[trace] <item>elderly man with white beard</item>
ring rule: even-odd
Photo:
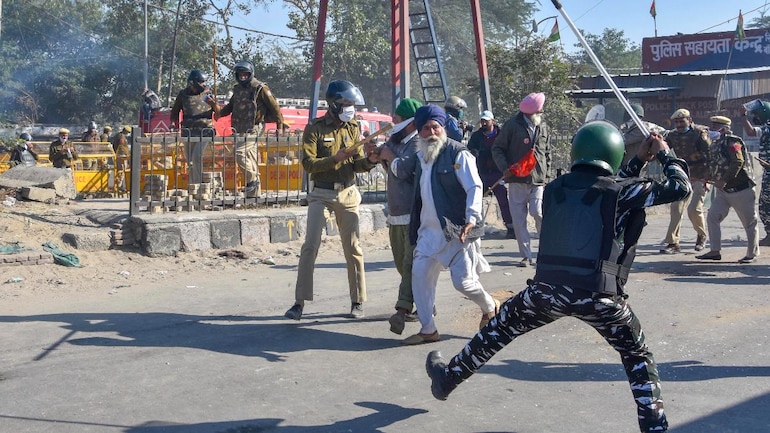
[[[410,219],[410,240],[415,246],[412,274],[412,290],[421,326],[420,331],[404,340],[403,344],[412,345],[434,342],[440,339],[433,315],[437,282],[440,271],[444,268],[449,268],[454,287],[481,308],[481,328],[497,313],[500,304],[485,291],[479,280],[478,272],[488,272],[490,268],[480,251],[479,230],[471,230],[482,223],[481,215],[483,188],[476,167],[475,159],[463,144],[448,138],[445,130],[446,114],[439,106],[427,105],[416,110],[414,121],[418,132],[417,153],[412,156],[401,158],[386,150],[381,151],[379,159],[388,161],[392,174],[403,179],[413,178],[415,186],[415,200]]]

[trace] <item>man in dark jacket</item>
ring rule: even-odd
[[[640,322],[626,301],[624,286],[633,261],[635,246],[644,225],[644,208],[687,198],[691,191],[686,162],[669,155],[667,143],[658,135],[654,135],[640,146],[636,156],[619,175],[621,181],[615,175],[623,157],[624,145],[620,132],[609,121],[588,122],[578,130],[572,141],[572,171],[548,185],[544,193],[544,214],[537,269],[534,279],[529,281],[527,287],[502,305],[499,313],[447,364],[438,351],[429,352],[425,367],[432,381],[431,389],[435,398],[445,400],[452,391],[489,361],[494,355],[517,337],[567,316],[579,319],[596,329],[620,355],[637,407],[637,418],[641,432],[660,432],[668,429],[660,392],[658,371],[652,354],[647,348]],[[655,158],[664,166],[665,180],[658,182],[637,177],[644,164]]]
[[[542,116],[545,97],[544,93],[530,93],[520,103],[520,111],[512,118],[505,122],[492,147],[492,155],[499,171],[509,175],[505,178],[508,190],[508,199],[514,228],[519,250],[523,257],[518,266],[523,267],[535,264],[531,247],[527,223],[528,214],[534,218],[536,229],[539,233],[542,220],[542,196],[544,187],[551,177],[550,137],[547,125],[542,120]]]
[[[491,111],[486,110],[481,113],[480,128],[476,131],[472,133],[468,142],[468,148],[475,156],[479,174],[483,183],[483,187],[485,192],[491,188],[497,200],[501,215],[507,228],[506,238],[510,239],[515,239],[515,232],[513,227],[506,186],[501,182],[503,174],[497,167],[492,156],[491,149],[499,132],[500,128],[496,125],[494,116]]]

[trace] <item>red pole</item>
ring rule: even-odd
[[[408,41],[409,35],[408,0],[392,0],[391,5],[391,21],[392,43],[391,51],[392,77],[392,112],[395,112],[395,110],[401,100],[410,96],[409,56],[409,45]]]
[[[311,91],[312,95],[310,106],[308,123],[313,120],[316,116],[318,105],[318,101],[320,97],[320,87],[322,74],[323,56],[323,50],[325,39],[325,28],[328,4],[328,0],[321,0],[319,14],[317,30],[314,49],[315,49],[313,65],[313,87]]]
[[[479,0],[470,0],[475,41],[477,63],[479,72],[481,100],[482,110],[491,110],[491,100],[485,49],[485,45],[481,19],[481,13]]]

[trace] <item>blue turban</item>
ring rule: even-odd
[[[434,120],[442,126],[445,126],[446,116],[444,109],[436,105],[428,104],[430,105],[425,105],[417,109],[414,116],[415,125],[418,131],[430,120]]]

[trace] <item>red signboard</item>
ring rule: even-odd
[[[685,71],[713,70],[764,67],[770,65],[770,29],[747,29],[743,40],[738,40],[735,32],[726,32],[680,35],[652,38],[644,38],[642,42],[642,60],[643,72]]]

